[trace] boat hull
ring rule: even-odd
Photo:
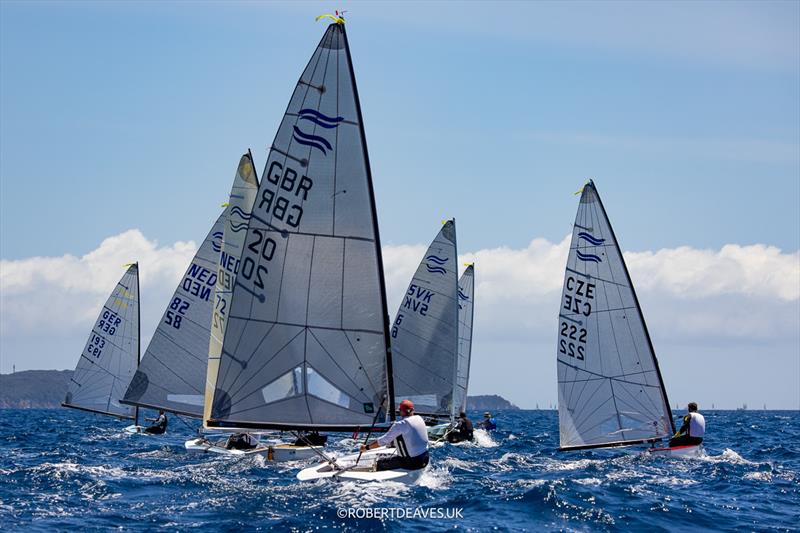
[[[353,469],[360,454],[353,454],[336,458],[336,462],[341,468],[334,468],[326,462],[301,470],[297,475],[297,479],[301,481],[311,481],[321,479],[331,479],[340,481],[383,482],[391,481],[407,484],[416,484],[428,467],[415,470],[406,470],[402,469],[379,471],[372,470],[377,459],[396,455],[396,449],[380,447],[363,453],[358,461],[358,466]]]
[[[145,428],[143,426],[135,425],[129,425],[123,429],[124,432],[130,434],[139,434],[148,435],[148,433],[145,433],[144,430]]]
[[[245,450],[233,449],[227,449],[225,446],[225,440],[219,441],[213,441],[203,438],[198,438],[189,440],[184,443],[186,450],[194,452],[213,453],[220,455],[236,457],[240,457],[252,455],[261,455],[271,461],[278,462],[284,462],[309,459],[319,454],[314,447],[306,446],[295,446],[291,444],[276,444],[272,445],[262,444],[254,448]]]
[[[686,445],[682,446],[669,447],[655,448],[649,448],[646,453],[650,455],[658,456],[667,455],[665,456],[686,457],[697,457],[703,453],[703,449],[702,445]]]

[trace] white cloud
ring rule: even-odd
[[[716,374],[709,365],[728,364],[728,358],[737,356],[740,382],[717,383],[713,399],[721,406],[729,388],[735,401],[787,403],[776,389],[774,400],[762,396],[738,399],[741,390],[750,390],[754,378],[766,384],[782,379],[797,391],[797,376],[769,365],[758,364],[758,354],[765,353],[789,361],[796,360],[800,341],[800,252],[786,253],[771,246],[729,244],[716,251],[683,247],[625,254],[656,348],[666,358],[665,379],[679,370],[672,367],[680,361],[700,361],[693,356],[700,354],[726,359],[701,363],[696,384],[681,374],[679,393],[692,394],[692,388],[708,389],[706,377]],[[167,247],[149,240],[135,229],[104,240],[97,249],[83,256],[42,257],[0,262],[0,344],[6,372],[14,362],[18,368],[71,368],[101,304],[122,273],[122,264],[138,259],[141,266],[143,347],[146,343],[174,289],[197,247],[194,242],[179,242]],[[476,262],[476,313],[473,391],[480,392],[501,392],[523,406],[545,405],[554,399],[555,360],[548,347],[555,346],[556,318],[569,242],[568,237],[558,243],[536,238],[522,250],[502,247],[461,254],[461,262]],[[383,248],[390,314],[394,314],[411,277],[425,251],[425,245],[391,245]],[[508,364],[523,371],[509,377]]]

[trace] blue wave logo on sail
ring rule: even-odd
[[[469,300],[469,297],[464,294],[461,289],[462,288],[459,288],[458,293],[459,298],[463,300]]]
[[[251,216],[252,216],[251,213],[248,213],[243,210],[238,206],[233,206],[230,210],[230,216],[237,215],[241,218],[245,220],[250,220]]]
[[[211,240],[212,247],[215,252],[221,252],[222,248],[223,236],[223,232],[219,231],[212,234],[212,242]]]
[[[583,239],[593,245],[597,246],[602,245],[605,241],[605,239],[599,239],[590,234],[586,232],[579,232],[578,235],[579,239]]]
[[[293,139],[300,144],[303,145],[318,149],[325,155],[328,155],[326,150],[332,150],[331,144],[324,138],[320,136],[308,134],[299,129],[297,126],[294,126],[294,132]]]
[[[332,129],[337,127],[345,119],[342,117],[330,117],[316,110],[307,108],[299,111],[300,120],[305,120],[310,121],[317,125],[327,129]]]
[[[248,223],[244,222],[238,224],[232,221],[230,221],[230,226],[232,231],[237,233],[241,231],[246,230],[248,227]]]
[[[577,258],[583,261],[599,263],[603,261],[599,256],[592,254],[586,254],[576,249]]]
[[[441,258],[435,255],[430,255],[425,257],[426,261],[430,261],[435,264],[433,265],[426,263],[426,267],[429,273],[438,273],[444,275],[448,272],[446,269],[441,266],[445,265],[450,258]]]

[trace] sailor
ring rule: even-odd
[[[455,443],[465,441],[473,441],[473,424],[467,417],[465,412],[460,412],[459,416],[456,420],[454,428],[448,432],[446,438],[448,442]]]
[[[258,444],[258,438],[248,433],[234,433],[228,437],[225,447],[226,449],[247,450],[256,448]]]
[[[320,434],[317,430],[303,434],[298,434],[293,446],[325,446],[327,442],[328,436],[324,434]]]
[[[398,469],[415,470],[423,468],[429,463],[427,428],[421,416],[414,414],[414,404],[406,398],[399,405],[401,420],[395,421],[386,433],[366,446],[362,444],[360,448],[361,452],[381,446],[387,446],[392,442],[397,451],[396,455],[389,458],[379,459],[376,466],[378,471]]]
[[[690,402],[687,407],[688,413],[684,416],[682,426],[669,442],[670,447],[693,445],[698,445],[702,443],[705,431],[705,418],[698,412],[698,405],[694,402]]]
[[[154,424],[146,428],[145,428],[144,432],[150,434],[161,434],[165,433],[167,426],[168,422],[164,409],[160,409],[158,418],[146,418],[145,421],[154,422]]]
[[[484,420],[478,423],[478,427],[487,431],[492,431],[497,429],[496,420],[492,416],[490,412],[484,412]]]

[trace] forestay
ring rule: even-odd
[[[416,413],[449,417],[457,407],[454,401],[454,390],[457,379],[459,299],[458,294],[458,276],[455,220],[450,220],[445,223],[425,253],[404,296],[391,329],[396,401],[408,398],[413,401]]]
[[[454,390],[453,411],[453,417],[460,411],[466,411],[471,355],[474,307],[474,265],[468,265],[458,282],[458,304],[459,308],[458,319],[458,356],[456,381]]]
[[[583,190],[571,240],[559,314],[559,332],[557,349],[560,435],[561,449],[571,449],[632,444],[668,437],[675,429],[653,347],[629,275],[616,239],[594,184],[590,181]]]
[[[224,427],[351,430],[372,424],[380,412],[393,414],[387,320],[382,265],[372,186],[361,116],[344,24],[330,25],[297,84],[271,148],[252,212],[225,335],[208,427]]]
[[[94,325],[71,379],[63,406],[124,418],[134,419],[134,409],[119,403],[136,370],[139,353],[139,287],[138,264],[131,264],[105,303]]]
[[[250,152],[241,157],[230,195],[224,229],[222,247],[217,270],[217,278],[214,293],[214,302],[208,352],[208,364],[205,389],[204,422],[210,418],[214,387],[216,382],[225,331],[232,298],[233,289],[239,268],[241,255],[255,197],[258,190],[258,180]]]
[[[180,281],[166,308],[132,381],[125,394],[124,403],[138,406],[165,410],[198,418],[202,416],[211,319],[213,290],[216,283],[216,270],[221,250],[225,213],[224,209],[213,225]]]

